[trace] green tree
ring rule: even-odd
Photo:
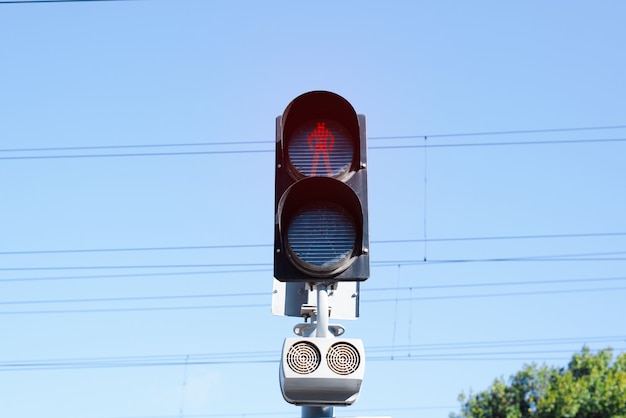
[[[508,379],[508,383],[502,378],[496,379],[489,389],[475,394],[460,394],[461,410],[459,414],[450,413],[450,418],[607,418],[626,418],[626,353],[621,354],[613,363],[613,356],[610,349],[602,350],[595,354],[585,347],[581,352],[574,354],[566,369],[534,365],[525,365],[523,369]]]

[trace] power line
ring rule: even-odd
[[[177,251],[200,250],[223,249],[263,248],[270,247],[272,244],[235,244],[231,245],[227,244],[222,244],[218,245],[181,246],[149,247],[132,247],[84,249],[70,249],[48,250],[36,250],[14,251],[4,251],[0,252],[0,256],[5,255],[30,255],[53,254],[84,253],[122,252],[137,252],[160,251]]]
[[[626,261],[626,257],[615,257],[626,253],[626,251],[617,251],[615,252],[583,253],[550,255],[490,258],[470,259],[433,259],[425,261],[421,259],[387,260],[372,261],[371,265],[379,267],[405,265],[422,265],[445,264],[474,263],[530,262],[591,262]],[[51,266],[29,267],[0,267],[0,272],[31,271],[57,271],[96,270],[151,270],[205,268],[234,268],[238,270],[222,270],[218,273],[230,273],[260,271],[267,271],[273,263],[258,262],[260,263],[227,263],[205,264],[164,264],[142,265],[109,265],[75,266]],[[136,275],[73,276],[69,278],[83,277],[88,278],[95,278],[145,276],[153,275],[148,273]],[[0,279],[0,282],[6,281],[60,280],[64,278],[59,278],[5,279]],[[204,271],[206,272],[181,272],[189,274],[214,274],[218,272]],[[180,272],[170,272],[165,275],[174,275],[181,274]],[[242,271],[238,269],[246,268]]]
[[[444,350],[464,350],[475,349],[529,346],[556,345],[575,344],[583,344],[617,342],[623,343],[626,342],[626,336],[617,336],[574,337],[547,338],[531,339],[499,340],[476,341],[468,342],[425,343],[414,345],[410,345],[396,346],[396,349],[416,351],[433,350],[437,351]],[[381,347],[369,347],[367,352],[377,352],[381,350]]]
[[[466,288],[485,287],[508,286],[544,285],[559,284],[584,283],[608,281],[622,281],[626,280],[626,277],[606,277],[604,278],[563,279],[534,280],[518,281],[491,283],[487,282],[473,283],[466,283],[442,285],[431,285],[409,286],[365,289],[361,289],[361,292],[378,292],[402,290],[423,290],[446,289],[455,289]]]
[[[207,305],[159,307],[145,307],[139,308],[135,307],[125,308],[100,308],[78,309],[52,310],[9,311],[1,311],[0,315],[36,315],[67,314],[121,313],[142,312],[156,312],[179,311],[202,310],[227,309],[238,309],[265,308],[269,307],[267,303],[261,304],[251,304],[229,305]]]
[[[107,158],[148,157],[194,156],[209,155],[274,153],[274,149],[259,149],[249,150],[228,150],[206,151],[157,152],[135,153],[95,154],[77,154],[21,156],[0,157],[0,160],[43,160],[66,159]],[[502,142],[496,143],[492,142],[474,143],[429,144],[390,145],[380,146],[370,146],[369,149],[374,150],[415,149],[428,147],[429,148],[451,148],[474,147],[507,146],[575,144],[592,143],[609,143],[626,142],[626,138],[606,138],[604,139],[553,140]]]
[[[266,149],[262,150],[232,150],[210,151],[171,152],[157,153],[127,153],[105,154],[89,154],[67,155],[46,155],[26,156],[0,157],[0,160],[36,160],[59,159],[74,159],[97,158],[113,158],[136,157],[154,157],[177,156],[205,155],[224,154],[239,154],[262,153],[267,153],[274,152],[274,150]]]
[[[192,295],[175,295],[153,296],[122,297],[100,298],[67,299],[47,300],[13,301],[1,301],[0,305],[41,304],[58,304],[81,303],[121,302],[138,301],[147,301],[180,300],[199,299],[218,298],[262,296],[270,296],[269,292],[251,292],[247,293],[204,294]]]
[[[560,294],[585,293],[612,291],[619,291],[626,290],[626,287],[608,287],[606,288],[567,289],[537,291],[517,292],[491,293],[487,294],[454,295],[434,296],[409,297],[403,298],[394,298],[380,299],[364,300],[360,303],[402,302],[405,301],[421,301],[442,300],[465,299],[483,298],[504,297],[535,296],[541,295]]]
[[[528,256],[506,257],[484,258],[450,259],[429,259],[425,261],[422,259],[414,259],[375,261],[372,262],[373,265],[382,266],[416,265],[452,264],[473,263],[497,263],[520,262],[583,262],[626,261],[626,257],[614,257],[618,255],[626,254],[626,251],[619,251],[615,252],[581,253],[571,254],[546,255]]]
[[[248,141],[201,142],[150,144],[112,145],[51,147],[0,149],[0,153],[39,152],[78,151],[95,150],[128,149],[154,148],[193,147],[228,146],[238,145],[263,145],[274,144],[274,141],[258,140],[246,140]],[[611,126],[584,127],[570,128],[555,128],[526,130],[492,131],[451,133],[397,136],[376,136],[368,137],[369,140],[407,139],[440,138],[462,137],[477,136],[485,136],[527,134],[552,133],[575,132],[599,130],[609,130],[626,129],[626,125],[615,125]],[[86,0],[89,1],[114,1],[112,0]],[[72,0],[75,1],[86,1],[84,0]]]
[[[268,248],[274,244],[265,244],[253,243],[251,244],[229,244],[174,246],[152,247],[118,247],[102,248],[68,249],[26,250],[0,251],[0,256],[59,254],[84,253],[131,252],[170,251],[182,251],[228,249],[261,248]],[[601,232],[599,233],[578,233],[556,234],[515,235],[495,236],[450,237],[419,239],[402,239],[380,240],[372,240],[371,244],[394,244],[403,243],[446,242],[481,241],[506,240],[528,240],[551,239],[588,238],[626,236],[626,232]]]
[[[435,138],[465,137],[474,136],[512,135],[527,134],[552,133],[575,132],[599,130],[613,130],[626,129],[626,125],[605,125],[607,126],[585,127],[553,128],[520,130],[490,131],[465,132],[455,133],[433,134],[414,135],[402,136],[389,136],[369,137],[369,139],[412,139]]]
[[[238,293],[224,293],[202,294],[178,295],[145,296],[97,298],[65,299],[39,300],[0,301],[0,305],[19,305],[52,304],[91,303],[98,303],[150,301],[177,300],[228,298],[259,297],[269,297],[271,292],[242,292]],[[626,277],[606,277],[602,278],[564,279],[518,281],[491,283],[487,282],[437,285],[406,286],[389,288],[365,288],[361,289],[361,293],[367,294],[390,291],[426,290],[445,289],[455,289],[485,287],[522,286],[551,285],[558,284],[595,283],[603,282],[626,281]],[[414,300],[412,298],[397,300]],[[379,301],[386,301],[383,298]]]
[[[271,268],[264,268],[262,269],[243,269],[221,270],[183,272],[149,273],[119,274],[88,275],[68,276],[37,277],[19,278],[8,278],[0,279],[0,282],[22,282],[45,281],[74,280],[88,280],[105,279],[128,278],[160,277],[183,276],[196,276],[203,275],[226,274],[251,273],[270,272]]]
[[[386,244],[393,243],[411,243],[434,242],[474,241],[510,240],[552,239],[573,238],[611,237],[609,236],[626,236],[626,232],[602,232],[600,233],[577,233],[555,234],[543,234],[521,235],[487,236],[459,237],[449,237],[418,239],[408,239],[382,240],[372,241],[372,243]]]
[[[35,315],[66,314],[107,313],[127,313],[131,312],[172,311],[206,310],[223,309],[238,309],[267,308],[269,304],[265,303],[254,304],[246,303],[244,304],[199,305],[181,306],[172,306],[109,308],[60,309],[0,311],[0,315]],[[626,287],[610,287],[575,289],[567,289],[536,291],[491,293],[458,295],[426,296],[397,298],[375,299],[364,299],[360,303],[380,303],[414,301],[447,300],[504,297],[537,296],[542,295],[605,292],[610,291],[610,292],[626,290]],[[145,300],[152,300],[168,298],[173,299],[178,297],[156,297],[152,298],[146,297]],[[189,298],[199,298],[203,297],[201,294],[196,296],[189,296]],[[118,298],[121,300],[129,300],[133,298]],[[38,301],[34,301],[31,303],[38,303]]]
[[[0,149],[0,153],[38,152],[80,151],[84,151],[120,149],[162,148],[169,148],[178,147],[182,148],[187,147],[199,147],[222,146],[245,145],[261,144],[266,145],[271,144],[271,141],[235,141],[233,142],[207,142],[185,143],[148,144],[113,145],[81,146],[51,147],[29,148],[18,148]]]
[[[367,354],[366,361],[424,360],[461,358],[468,360],[490,360],[505,355],[571,354],[571,350],[560,348],[530,349],[519,349],[521,348],[543,346],[554,347],[562,345],[579,345],[615,343],[624,343],[626,336],[618,335],[614,336],[566,337],[565,338],[459,342],[411,345],[400,347],[406,352],[399,355],[393,353],[399,347],[387,346],[375,346],[368,349],[368,353],[375,353],[375,355]],[[21,371],[44,370],[109,368],[179,366],[184,365],[221,365],[279,363],[280,354],[274,350],[262,351],[160,355],[74,358],[9,361],[0,361],[0,371]],[[613,350],[624,350],[626,347],[614,347]],[[502,349],[503,348],[518,349],[514,351]]]
[[[617,255],[626,254],[626,250],[616,252],[588,253],[514,257],[462,259],[433,259],[425,261],[421,259],[388,260],[372,261],[371,264],[375,266],[419,265],[438,264],[483,263],[522,262],[539,262],[543,261],[558,262],[626,261],[626,257],[607,257],[611,255]],[[0,271],[51,271],[74,270],[122,270],[127,269],[131,270],[146,269],[179,269],[202,268],[222,268],[231,267],[235,268],[246,267],[271,267],[273,263],[260,262],[258,263],[226,263],[204,264],[167,264],[145,265],[103,265],[81,266],[52,266],[30,267],[0,267]]]
[[[90,266],[56,266],[34,267],[0,267],[0,271],[20,271],[73,270],[117,270],[130,269],[134,270],[141,269],[175,269],[200,268],[249,267],[265,267],[272,266],[272,263],[267,263],[227,263],[205,264],[173,264],[151,265],[112,265]]]
[[[407,149],[426,148],[430,149],[437,148],[449,148],[472,147],[510,146],[539,145],[577,144],[590,143],[601,143],[622,142],[626,142],[626,138],[606,138],[602,139],[590,139],[556,140],[526,141],[489,142],[463,143],[439,144],[420,144],[398,145],[374,146],[369,147],[369,149],[379,150],[380,149]]]
[[[0,158],[0,160],[28,160],[61,159],[104,158],[177,156],[264,153],[273,153],[274,149],[227,149],[220,150],[157,152],[116,153],[104,154],[97,153],[91,154],[73,154],[5,156]],[[173,147],[181,148],[194,147],[229,146],[267,144],[272,144],[272,141],[237,141],[233,142],[211,142],[151,144],[111,145],[89,146],[0,149],[0,153],[48,152],[87,151],[125,149],[160,148]],[[521,141],[489,142],[438,144],[414,144],[369,146],[371,150],[418,148],[447,148],[470,147],[535,145],[621,142],[625,142],[626,138],[594,138],[592,139],[580,139]],[[626,126],[616,126],[542,129],[519,131],[492,131],[449,134],[396,136],[378,136],[369,138],[374,140],[389,139],[393,140],[398,139],[446,138],[459,137],[503,135],[549,133],[579,131],[618,129],[624,129]],[[112,0],[87,0],[91,1],[114,1]]]

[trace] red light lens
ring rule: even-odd
[[[330,177],[339,177],[348,172],[351,168],[354,156],[354,143],[347,130],[340,124],[332,120],[312,120],[302,124],[293,132],[287,144],[287,150],[291,164],[298,172],[307,177],[321,176]]]

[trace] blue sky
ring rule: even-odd
[[[486,388],[496,377],[507,376],[532,362],[563,366],[580,347],[626,349],[623,320],[626,283],[625,116],[624,4],[618,1],[434,2],[289,2],[140,0],[38,4],[0,4],[0,193],[0,411],[10,417],[85,418],[300,416],[300,409],[284,402],[277,381],[281,345],[298,319],[271,316],[275,119],[294,97],[319,88],[341,94],[367,117],[369,202],[372,274],[362,287],[360,319],[344,322],[347,337],[363,339],[368,355],[363,391],[355,406],[334,410],[337,416],[443,417],[458,409],[457,394]]]

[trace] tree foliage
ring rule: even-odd
[[[534,365],[525,365],[523,369],[508,379],[508,383],[502,378],[496,379],[489,389],[475,394],[460,394],[461,410],[459,414],[450,413],[450,418],[606,418],[626,418],[626,353],[623,353],[613,361],[613,354],[609,348],[594,354],[586,346],[581,352],[574,354],[566,369]]]

